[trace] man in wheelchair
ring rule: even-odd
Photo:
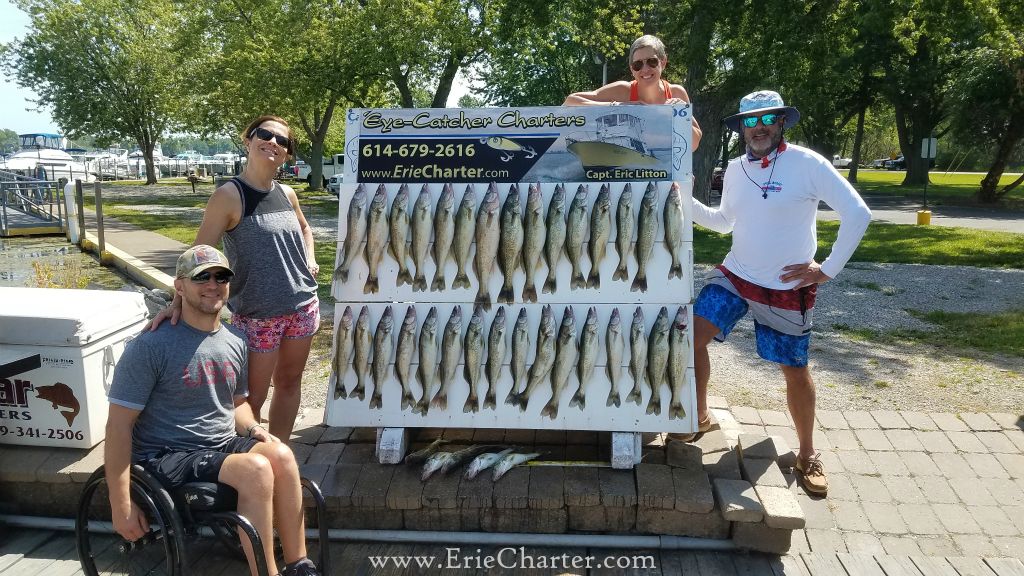
[[[279,574],[274,555],[274,529],[276,525],[286,564],[279,573],[284,576],[319,576],[316,566],[306,556],[300,475],[292,451],[257,422],[247,402],[247,350],[244,338],[220,321],[219,313],[226,302],[233,273],[225,256],[213,247],[198,244],[178,257],[174,285],[182,300],[182,323],[163,323],[156,331],[143,331],[129,344],[116,366],[108,398],[110,403],[104,463],[114,528],[127,541],[137,541],[149,531],[149,523],[130,495],[130,463],[138,463],[170,490],[189,482],[219,482],[230,486],[238,492],[238,512],[248,518],[261,536],[269,574]],[[240,538],[253,575],[257,575],[254,557],[247,537]]]

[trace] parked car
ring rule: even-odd
[[[850,168],[853,162],[851,158],[843,158],[837,154],[833,156],[832,164],[836,168]]]
[[[889,158],[880,158],[872,161],[870,165],[871,168],[880,169],[884,168],[886,162],[890,160]]]
[[[343,178],[343,174],[336,174],[331,176],[325,189],[331,194],[336,196],[340,196],[340,188]]]
[[[722,193],[724,181],[724,169],[720,167],[716,167],[713,171],[710,184],[710,189],[712,192],[716,192],[720,195]]]
[[[888,170],[905,170],[906,168],[905,159],[903,155],[901,155],[896,158],[891,160],[886,160],[884,164],[884,168]]]

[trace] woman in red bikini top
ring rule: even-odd
[[[630,68],[633,78],[632,83],[623,80],[610,83],[594,91],[579,92],[569,95],[563,104],[567,106],[588,105],[649,104],[657,105],[690,102],[687,92],[681,85],[671,84],[660,77],[668,62],[665,47],[661,40],[652,35],[644,35],[634,41],[630,49],[629,56]],[[698,147],[702,132],[694,117],[692,144],[694,150]]]

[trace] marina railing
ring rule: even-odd
[[[39,180],[7,172],[0,171],[0,209],[2,213],[0,224],[4,228],[0,231],[5,237],[9,232],[9,210],[16,210],[24,214],[30,215],[46,223],[58,223],[63,231],[66,227],[64,208],[63,181]]]

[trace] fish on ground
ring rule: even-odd
[[[335,349],[332,361],[332,375],[334,395],[334,399],[345,399],[347,395],[343,384],[345,375],[347,371],[352,350],[354,318],[351,306],[347,306],[341,316],[335,336]]]
[[[437,319],[438,315],[436,306],[432,306],[420,330],[418,341],[419,362],[416,373],[416,378],[422,389],[422,394],[420,399],[413,411],[422,415],[426,415],[428,411],[435,378],[438,352],[437,343]]]
[[[366,215],[367,205],[367,196],[364,185],[360,183],[350,200],[347,215],[347,226],[346,235],[342,252],[341,262],[334,272],[334,281],[347,282],[351,266],[365,238],[368,224]]]
[[[369,310],[367,306],[363,306],[357,319],[354,334],[354,341],[353,345],[354,351],[353,367],[356,374],[356,386],[351,390],[349,395],[360,400],[365,400],[365,382],[369,373],[369,365],[370,353],[372,346],[370,329]]]
[[[641,383],[645,378],[647,362],[647,339],[645,331],[645,321],[642,308],[638,306],[634,312],[630,333],[630,345],[631,355],[629,369],[633,383],[633,387],[626,399],[627,402],[634,402],[637,406],[641,405],[642,397]]]
[[[490,445],[474,445],[455,452],[445,452],[447,451],[436,452],[426,460],[421,476],[421,481],[426,481],[430,476],[439,471],[443,474],[487,451],[496,448]]]
[[[580,411],[586,408],[586,392],[592,377],[598,355],[599,343],[597,314],[596,307],[590,306],[580,339],[577,372],[579,387],[569,403],[570,407],[579,407]]]
[[[677,183],[673,182],[669,191],[664,208],[665,244],[672,258],[668,274],[669,280],[675,277],[683,278],[683,274],[681,261],[682,255],[684,217],[680,187]]]
[[[546,226],[543,211],[543,196],[539,184],[530,184],[524,216],[524,237],[522,251],[523,264],[526,277],[521,299],[525,302],[537,303],[537,291],[535,283],[535,277],[544,248],[546,233]]]
[[[547,276],[542,289],[543,294],[554,293],[557,289],[556,271],[563,252],[566,236],[565,193],[564,185],[557,184],[548,206],[546,221],[547,234],[544,247],[544,251],[548,268]]]
[[[440,354],[439,372],[440,384],[438,391],[431,401],[431,407],[447,411],[448,390],[455,378],[456,371],[461,355],[462,321],[461,307],[456,305],[453,309],[450,317],[444,329]]]
[[[570,289],[586,288],[586,283],[582,271],[583,246],[587,231],[587,213],[588,191],[587,187],[581,184],[570,206],[567,218],[565,247],[572,268],[570,284]]]
[[[530,341],[529,338],[527,313],[524,307],[519,313],[513,329],[512,336],[510,370],[512,378],[512,385],[504,402],[509,405],[518,405],[518,395],[522,392],[522,388],[526,374],[526,363]]]
[[[392,336],[394,322],[391,306],[387,306],[383,315],[377,326],[374,336],[373,358],[371,367],[374,386],[369,404],[369,409],[382,408],[382,390],[387,379],[388,371],[393,343]]]
[[[611,231],[610,188],[605,183],[601,188],[591,211],[590,226],[590,238],[589,242],[591,267],[587,282],[587,288],[600,288],[600,266],[605,256]]]
[[[427,285],[424,268],[430,243],[432,209],[431,197],[426,184],[424,183],[414,205],[410,223],[411,233],[410,249],[415,271],[413,279],[413,291],[426,291]]]
[[[428,457],[440,450],[440,447],[450,442],[449,440],[438,437],[429,445],[415,452],[409,454],[404,458],[404,463],[408,465],[418,465],[424,463]]]
[[[685,307],[680,306],[671,327],[668,366],[668,377],[671,393],[671,398],[669,408],[669,419],[683,419],[686,415],[682,402],[683,390],[685,386],[685,380],[686,368],[689,363],[689,346],[687,334],[688,316]]]
[[[492,182],[478,210],[475,232],[476,244],[476,251],[474,261],[474,267],[479,283],[475,304],[481,306],[486,310],[490,310],[491,304],[491,297],[489,291],[490,279],[499,250],[500,226],[500,214],[501,206],[496,184]]]
[[[469,392],[463,408],[464,413],[479,412],[479,405],[478,390],[484,351],[483,320],[483,311],[481,306],[476,306],[464,339],[464,362],[463,369],[464,377],[469,386]]]
[[[628,257],[632,243],[634,222],[631,183],[626,183],[619,198],[616,211],[616,238],[615,243],[619,257],[619,262],[613,276],[613,280],[628,281]]]
[[[504,307],[499,307],[489,329],[487,344],[487,352],[485,370],[485,375],[488,381],[488,386],[484,398],[483,409],[496,409],[496,391],[505,357],[506,351],[505,335],[506,331],[506,316]]]
[[[631,291],[647,292],[647,267],[652,256],[657,230],[657,189],[653,182],[648,184],[647,188],[641,203],[638,218],[638,225],[637,240],[635,246],[638,267],[631,286]]]
[[[442,291],[446,289],[445,274],[445,267],[452,245],[454,234],[454,192],[450,183],[446,183],[443,188],[442,193],[437,203],[433,219],[433,225],[434,241],[432,247],[432,253],[436,268],[431,285],[431,291]]]
[[[606,330],[606,356],[607,360],[606,371],[610,384],[610,390],[605,406],[621,406],[621,399],[619,389],[619,383],[621,378],[622,362],[624,351],[624,338],[622,332],[622,324],[618,308],[614,308]]]
[[[507,304],[514,303],[513,283],[514,273],[521,263],[524,240],[524,233],[520,197],[517,185],[513,183],[500,212],[500,228],[498,258],[498,265],[503,275],[502,287],[499,291],[497,302]]]
[[[491,452],[478,455],[469,465],[465,473],[465,478],[469,480],[473,479],[483,471],[488,469],[495,465],[501,458],[513,451],[513,448],[507,448],[499,452]]]
[[[552,369],[555,355],[555,322],[550,305],[544,305],[538,332],[534,361],[529,370],[526,388],[518,397],[518,403],[521,411],[525,413],[530,398],[539,385],[546,380]]]
[[[575,317],[571,306],[566,306],[563,315],[557,341],[554,364],[551,373],[551,380],[552,396],[541,412],[542,417],[547,417],[553,420],[557,417],[562,393],[568,384],[569,379],[577,361],[578,351],[577,333],[575,323]]]
[[[377,293],[379,289],[378,274],[380,264],[387,246],[389,230],[386,208],[387,194],[386,189],[382,183],[378,187],[367,214],[367,225],[365,255],[368,265],[368,273],[366,282],[363,290],[364,294]]]
[[[510,470],[515,467],[537,458],[542,454],[538,453],[519,454],[511,453],[502,457],[494,466],[493,478],[494,482],[498,480]]]
[[[389,219],[389,226],[390,238],[388,244],[389,252],[396,260],[399,268],[395,285],[400,286],[407,284],[412,284],[412,277],[406,262],[408,247],[406,243],[410,221],[408,212],[409,194],[408,185],[402,184],[398,193],[392,203]]]
[[[467,186],[454,218],[454,230],[452,248],[457,267],[456,274],[452,284],[452,288],[470,288],[470,283],[466,271],[466,267],[469,262],[469,255],[475,235],[475,230],[477,203],[477,195],[471,184]]]
[[[395,362],[395,372],[401,386],[402,393],[401,402],[401,410],[414,407],[416,403],[411,387],[411,362],[415,353],[417,318],[415,306],[409,305],[398,335]]]
[[[669,352],[669,335],[670,325],[667,308],[663,306],[660,311],[648,339],[648,363],[647,368],[648,384],[651,390],[651,396],[646,410],[647,414],[661,414],[661,386],[665,381],[666,377]]]

